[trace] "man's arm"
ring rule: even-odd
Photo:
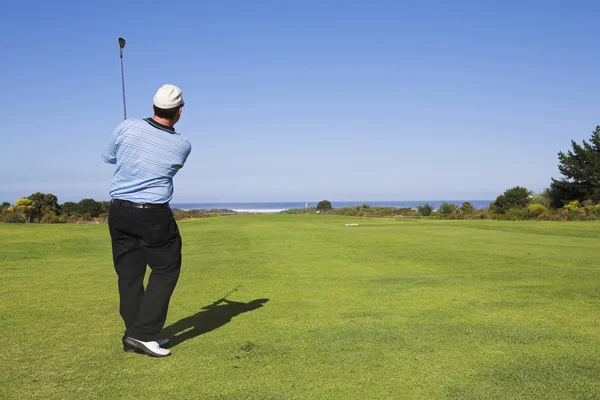
[[[116,164],[117,139],[122,132],[122,127],[123,123],[121,123],[113,132],[110,137],[108,142],[104,149],[101,156],[105,163]]]
[[[179,165],[176,166],[178,170],[182,168],[183,168],[188,157],[191,152],[191,144],[186,138],[182,138],[184,141],[185,145],[185,149],[181,157]]]

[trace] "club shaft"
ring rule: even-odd
[[[120,51],[120,57],[121,67],[122,87],[123,104],[124,116],[124,120],[126,120],[127,119],[126,104],[125,90],[124,77],[123,56],[123,52],[121,48]]]

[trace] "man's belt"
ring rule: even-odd
[[[147,209],[165,209],[169,208],[169,203],[155,204],[157,203],[136,203],[125,200],[113,199],[111,204],[115,204],[118,207],[132,208]]]

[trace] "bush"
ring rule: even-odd
[[[60,209],[63,214],[69,215],[73,215],[77,213],[78,213],[78,204],[74,202],[66,202],[60,205]]]
[[[298,209],[286,209],[288,210],[281,211],[280,214],[301,214],[302,212],[302,210]]]
[[[473,216],[476,218],[482,219],[482,220],[491,218],[490,208],[488,207],[487,207],[480,210],[476,213]]]
[[[519,208],[515,207],[510,209],[505,213],[505,219],[508,220],[515,221],[527,219],[528,208]]]
[[[578,212],[580,209],[580,204],[578,200],[574,200],[563,206],[564,209],[569,212]]]
[[[399,208],[393,209],[393,211],[394,215],[411,216],[418,216],[419,214],[414,209],[407,207],[403,208]]]
[[[189,219],[200,218],[206,218],[220,214],[218,213],[210,213],[204,210],[173,210],[173,213],[175,220]]]
[[[383,216],[390,216],[394,214],[394,209],[390,207],[380,207],[382,208],[375,209],[375,211]]]
[[[1,222],[8,223],[24,223],[26,222],[24,218],[13,212],[7,212],[3,214],[3,221]]]
[[[86,218],[91,218],[98,217],[102,213],[106,211],[104,205],[100,202],[98,202],[92,199],[83,199],[77,204],[78,212],[82,214],[84,220],[89,220]]]
[[[337,215],[354,216],[361,215],[360,211],[360,207],[343,207],[335,209],[335,214]]]
[[[318,212],[327,212],[333,209],[331,202],[327,200],[323,200],[319,202],[316,208]]]
[[[437,212],[443,219],[452,219],[456,218],[456,213],[457,209],[456,205],[447,203],[446,202],[442,202]]]
[[[532,192],[523,187],[518,186],[507,190],[494,201],[491,205],[493,212],[499,214],[503,214],[508,213],[511,209],[516,208],[523,208],[528,206],[532,199]]]
[[[428,204],[423,204],[425,205],[419,206],[417,207],[418,211],[418,213],[422,216],[431,216],[434,210],[432,206]]]
[[[533,203],[535,204],[530,204],[527,209],[529,216],[529,218],[533,218],[538,220],[543,219],[547,219],[549,215],[550,214],[548,209],[543,205],[538,203]]]
[[[582,214],[581,216],[581,211],[583,211],[585,216],[585,210],[580,209],[580,204],[578,200],[574,200],[564,205],[563,208],[564,209],[569,220],[581,220]]]
[[[40,222],[45,223],[66,223],[67,221],[67,217],[65,216],[57,216],[50,213],[45,213],[42,217],[42,218]]]
[[[586,213],[590,216],[597,217],[595,218],[600,217],[600,204],[596,204],[598,205],[592,205],[585,208],[586,209]]]
[[[463,202],[462,206],[460,207],[460,211],[467,216],[472,214],[475,210],[474,206],[471,203],[467,202]]]

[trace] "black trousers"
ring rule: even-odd
[[[179,278],[182,259],[181,255],[182,241],[177,225],[170,208],[158,209],[138,209],[112,203],[109,209],[109,227],[112,243],[114,265],[118,278],[118,286],[120,298],[120,312],[125,324],[124,338],[128,336],[143,341],[155,341],[166,320],[170,299]],[[147,265],[152,269],[146,288],[143,284]]]

